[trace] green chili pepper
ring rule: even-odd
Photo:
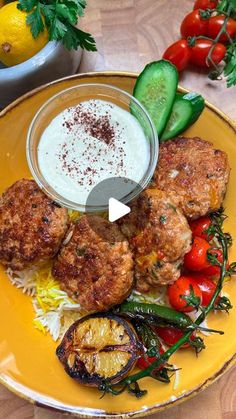
[[[130,318],[143,321],[151,324],[160,326],[171,325],[175,326],[182,329],[186,329],[193,324],[192,320],[186,315],[173,309],[168,307],[155,304],[142,303],[134,302],[125,302],[115,309],[116,313]]]

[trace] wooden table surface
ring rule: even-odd
[[[160,58],[165,48],[179,37],[179,26],[182,19],[191,8],[194,0],[88,0],[89,6],[82,24],[83,29],[90,31],[96,37],[98,53],[85,53],[80,67],[80,72],[109,70],[140,71],[146,63]],[[154,419],[236,419],[236,366],[209,388],[194,398],[165,412],[158,413],[148,417]],[[236,121],[236,87],[227,90],[224,80],[217,82],[211,82],[201,70],[197,71],[193,69],[181,76],[180,84],[185,87],[202,93],[206,99],[217,106]],[[63,415],[40,408],[35,407],[24,400],[17,397],[0,385],[0,418],[19,419],[62,419]]]

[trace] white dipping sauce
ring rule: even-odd
[[[140,124],[133,115],[116,105],[105,101],[92,99],[81,103],[77,106],[66,109],[53,119],[43,133],[38,146],[38,160],[41,173],[52,188],[63,197],[78,204],[85,205],[88,196],[93,187],[103,180],[113,177],[125,177],[139,183],[148,168],[150,157],[150,147]]]

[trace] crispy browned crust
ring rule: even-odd
[[[21,179],[15,183],[4,192],[0,200],[0,262],[6,266],[16,270],[22,270],[29,267],[34,264],[45,262],[54,256],[57,252],[68,227],[68,215],[66,209],[59,206],[44,194],[33,180]]]
[[[179,137],[161,144],[158,163],[154,178],[155,183],[157,188],[164,190],[170,195],[174,203],[180,207],[186,216],[190,219],[195,219],[208,213],[219,209],[222,204],[226,191],[230,170],[227,154],[223,151],[214,149],[213,144],[197,137],[193,138],[185,138]]]
[[[129,238],[130,244],[135,256],[135,277],[137,281],[137,287],[139,291],[148,291],[151,286],[156,286],[169,283],[174,281],[179,278],[181,264],[184,255],[190,250],[191,244],[191,231],[186,219],[179,208],[174,205],[172,201],[165,192],[155,189],[148,189],[140,195],[138,199],[131,205],[131,210],[130,214],[119,221],[122,232]],[[154,251],[157,255],[157,259],[152,257]]]
[[[68,243],[62,247],[53,267],[53,276],[60,281],[62,287],[72,298],[80,303],[83,308],[89,311],[104,311],[108,309],[112,306],[121,303],[129,294],[133,285],[133,261],[128,242],[119,230],[117,226],[98,216],[82,216],[76,224],[71,224],[72,235]]]

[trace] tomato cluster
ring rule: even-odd
[[[226,16],[223,14],[214,14],[219,0],[196,0],[193,11],[186,15],[181,24],[180,30],[182,38],[171,45],[167,49],[163,54],[163,58],[172,62],[177,67],[178,71],[182,71],[191,63],[197,66],[209,68],[208,67],[217,65],[224,59],[227,50],[224,44],[236,36],[236,22],[233,18],[229,17],[224,31],[217,40],[217,37],[225,22]]]
[[[193,237],[193,241],[191,249],[185,256],[184,261],[184,274],[176,281],[167,287],[167,294],[170,304],[175,310],[183,312],[190,312],[195,310],[198,305],[192,305],[191,301],[206,308],[210,303],[217,287],[215,280],[220,278],[221,270],[220,265],[223,261],[223,255],[222,250],[214,246],[214,239],[211,216],[205,216],[190,222],[190,226]],[[154,327],[153,330],[165,345],[172,346],[184,335],[184,331],[172,325],[166,325],[168,326]],[[137,365],[141,369],[145,369],[159,358],[157,357],[150,357],[144,355],[138,360]],[[183,348],[189,348],[191,345],[196,348],[196,331],[193,331],[188,341],[180,347]],[[158,350],[159,356],[164,353],[164,349],[161,344]],[[215,301],[216,306],[220,301],[221,297],[218,295]],[[156,371],[160,370],[166,365],[160,365]],[[229,262],[225,268],[229,269]]]
[[[219,264],[223,261],[222,249],[215,248],[209,242],[214,238],[210,231],[211,223],[210,217],[202,217],[190,223],[193,236],[193,241],[191,250],[185,255],[184,262],[184,268],[187,273],[183,275],[174,283],[168,287],[168,295],[169,301],[172,307],[179,311],[186,312],[194,311],[194,305],[191,305],[191,301],[200,304],[205,308],[210,302],[216,289],[215,279],[219,279],[221,271]],[[215,302],[219,301],[219,297]],[[227,267],[229,269],[229,263]]]
[[[184,266],[186,273],[171,285],[168,286],[167,293],[170,305],[175,309],[182,312],[190,312],[195,310],[195,306],[188,304],[188,298],[192,298],[196,302],[203,307],[208,306],[216,290],[216,284],[213,279],[219,279],[220,273],[220,267],[212,263],[208,256],[210,252],[214,259],[221,263],[223,259],[222,251],[216,248],[212,248],[211,242],[213,238],[211,230],[212,222],[210,216],[206,216],[190,222],[190,227],[192,231],[193,239],[192,249],[185,255]],[[167,326],[163,327],[156,327],[153,329],[157,335],[166,345],[171,346],[175,344],[184,334],[182,330],[173,326]],[[137,365],[140,369],[145,369],[159,358],[144,355],[138,360]],[[181,348],[186,348],[190,347],[191,343],[196,337],[195,330],[190,337],[190,341],[184,344]],[[164,353],[163,345],[158,348],[160,356]],[[157,368],[157,371],[164,367],[162,365]],[[216,300],[216,305],[220,298],[219,295]]]

